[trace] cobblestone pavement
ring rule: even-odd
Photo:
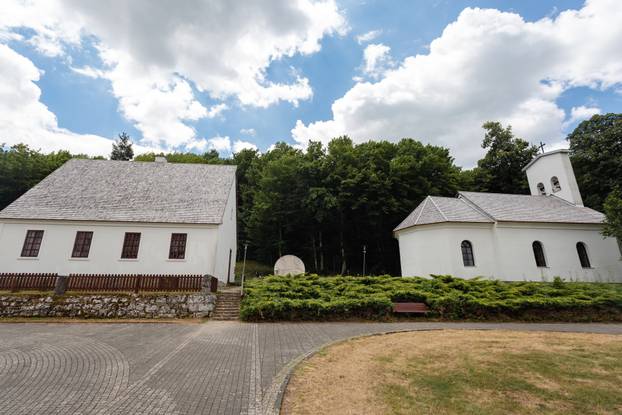
[[[306,354],[325,344],[354,336],[388,331],[441,329],[445,328],[573,331],[622,334],[622,324],[517,324],[443,323],[270,323],[209,322],[204,324],[116,324],[8,323],[0,324],[0,414],[246,414],[270,413],[275,407],[283,380],[294,363]]]

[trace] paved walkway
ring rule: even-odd
[[[281,385],[290,367],[304,355],[327,343],[358,335],[390,331],[440,329],[446,328],[572,331],[622,334],[622,324],[490,324],[468,323],[304,323],[256,324],[233,322],[210,322],[202,324],[0,324],[0,414],[202,414],[257,414],[274,412]]]

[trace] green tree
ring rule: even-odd
[[[478,161],[478,164],[471,176],[463,175],[465,179],[470,180],[475,190],[487,192],[504,193],[529,193],[529,188],[526,176],[522,170],[537,154],[537,148],[521,138],[515,137],[510,126],[504,128],[500,122],[485,122],[482,127],[487,131],[481,146],[487,150],[486,155]]]
[[[620,244],[622,240],[622,191],[616,187],[608,196],[605,200],[604,205],[604,211],[606,216],[605,225],[603,231],[603,235],[617,238]]]
[[[604,201],[616,186],[622,189],[622,114],[609,113],[604,115],[595,115],[588,120],[581,122],[567,138],[570,145],[571,159],[577,180],[585,205],[602,212]]]
[[[134,155],[134,153],[130,139],[130,136],[124,132],[118,135],[118,139],[112,146],[113,148],[110,157],[111,160],[119,160],[128,161],[132,159]]]
[[[248,234],[257,249],[263,252],[264,258],[273,260],[285,254],[298,251],[302,242],[300,238],[302,234],[301,225],[305,220],[302,214],[302,205],[304,197],[304,180],[302,176],[302,164],[303,155],[302,151],[294,148],[285,143],[277,143],[274,149],[266,154],[261,173],[255,185],[253,199],[253,206],[249,216],[249,225]]]
[[[0,144],[0,209],[2,209],[12,202],[68,160],[73,157],[68,151],[61,151],[44,154],[39,151],[30,149],[26,144],[18,144],[8,148]],[[74,157],[86,157],[83,154]]]
[[[217,151],[211,150],[203,154],[198,154],[189,152],[183,153],[178,152],[168,153],[158,153],[158,154],[151,152],[138,155],[134,158],[134,161],[142,161],[153,162],[157,156],[165,157],[168,162],[175,163],[186,163],[209,164],[222,164],[226,163],[226,160],[220,158]]]

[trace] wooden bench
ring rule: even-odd
[[[403,302],[401,303],[393,303],[393,313],[412,313],[425,314],[429,312],[429,310],[426,304],[422,303]]]

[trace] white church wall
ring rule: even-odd
[[[400,231],[397,235],[399,244],[402,276],[428,276],[432,274],[448,274],[463,278],[470,278],[478,276],[513,281],[531,280],[536,281],[551,281],[555,276],[578,281],[622,282],[622,263],[616,240],[609,238],[602,238],[599,225],[570,225],[511,223],[505,223],[493,225],[469,224],[450,224],[445,223],[419,226]],[[463,240],[468,240],[472,243],[475,262],[475,267],[467,267],[463,265],[460,245]],[[536,266],[532,245],[537,240],[543,244],[547,267],[541,268]],[[576,248],[577,241],[585,243],[592,268],[586,269],[581,267]]]
[[[401,231],[397,233],[402,271],[402,276],[428,276],[432,274],[448,274],[463,278],[470,278],[478,276],[490,277],[495,274],[495,246],[492,239],[491,224],[477,224],[444,223],[438,224],[422,225]],[[472,243],[475,266],[464,266],[462,258],[461,244],[465,239]]]
[[[237,249],[236,200],[236,184],[234,179],[229,195],[223,216],[223,221],[218,230],[218,242],[214,260],[215,266],[214,275],[226,283],[228,277],[233,283],[235,275],[235,268]],[[227,271],[230,274],[227,276]],[[231,250],[231,257],[229,254]]]
[[[581,281],[622,282],[622,264],[615,239],[602,237],[599,225],[568,225],[515,223],[517,224],[497,224],[495,231],[497,236],[498,252],[498,279],[513,280],[541,280],[550,281],[556,276],[571,280]],[[537,267],[535,261],[532,245],[534,241],[540,241],[543,246],[547,267]],[[586,245],[591,266],[589,269],[582,269],[576,247],[577,242],[582,242]]]
[[[218,227],[214,225],[181,225],[80,222],[40,221],[16,222],[7,220],[0,228],[0,272],[45,273],[55,273],[66,275],[71,273],[120,274],[140,273],[149,274],[209,274],[216,275],[214,259],[218,240]],[[44,234],[38,257],[34,258],[20,258],[21,252],[26,232],[26,230],[43,230]],[[93,237],[88,259],[71,258],[72,249],[77,231],[93,231]],[[125,232],[140,232],[141,236],[138,259],[120,259]],[[187,242],[185,260],[168,260],[171,233],[187,233]]]

